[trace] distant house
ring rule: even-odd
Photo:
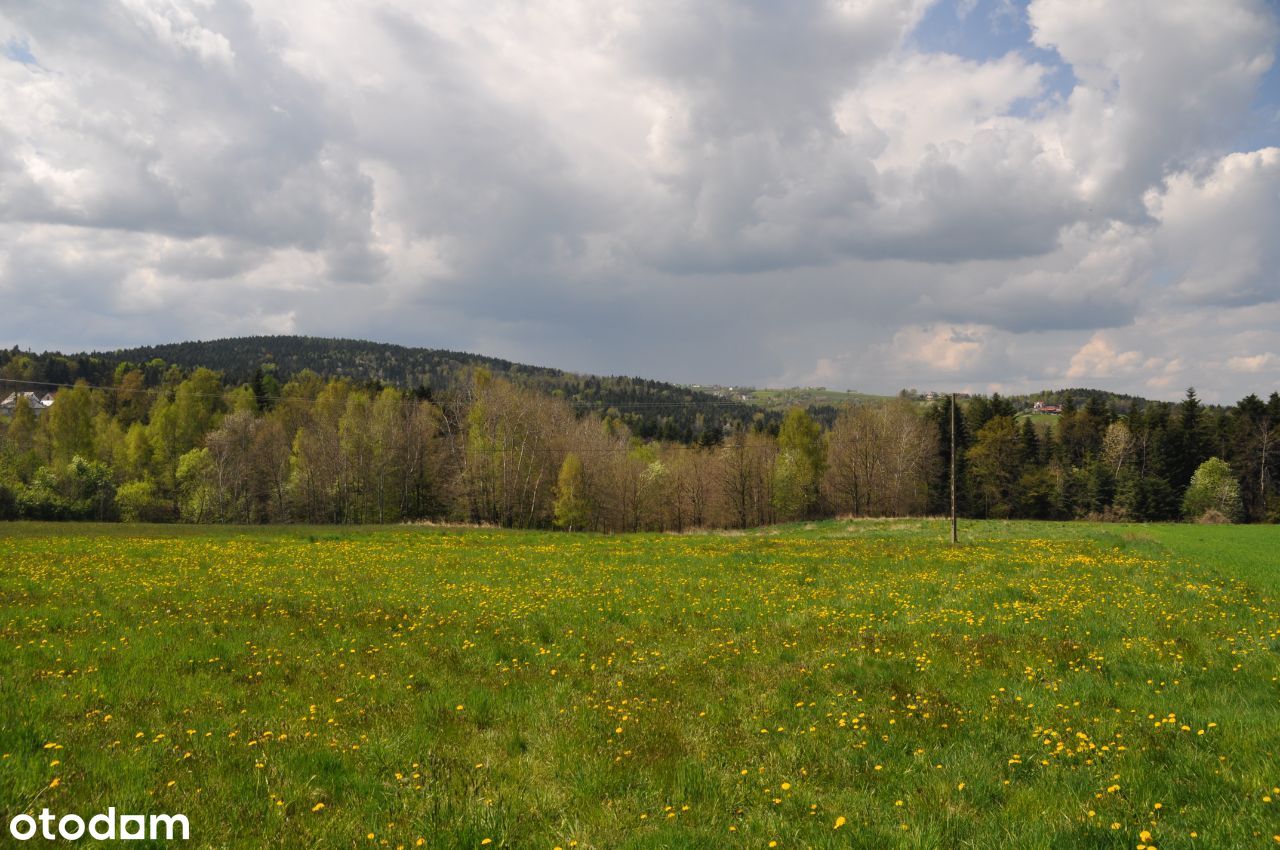
[[[27,391],[12,393],[0,401],[0,415],[11,416],[16,411],[18,403],[26,404],[37,417],[54,404],[54,397],[53,393],[47,393],[42,396],[34,392]]]
[[[1050,414],[1056,415],[1062,413],[1060,405],[1047,404],[1038,400],[1033,406],[1033,413]]]

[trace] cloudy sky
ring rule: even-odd
[[[1276,0],[801,0],[745,2],[718,0],[370,0],[0,0],[0,345],[76,350],[259,333],[337,335],[481,352],[560,368],[688,381],[895,390],[901,387],[1013,391],[1082,384],[1169,398],[1191,385],[1222,402],[1280,388],[1280,12]]]

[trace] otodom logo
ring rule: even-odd
[[[117,815],[116,809],[112,807],[105,812],[94,815],[87,819],[75,814],[55,815],[46,808],[37,816],[23,813],[12,817],[8,823],[8,836],[20,842],[26,842],[34,839],[76,841],[86,837],[99,841],[132,840],[189,840],[189,823],[184,815],[153,814],[149,816],[139,815]]]

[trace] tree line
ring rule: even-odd
[[[949,501],[950,399],[928,406],[903,398],[843,407],[826,423],[799,408],[771,420],[761,416],[690,443],[638,434],[623,416],[579,409],[569,401],[477,368],[447,393],[416,392],[302,371],[283,383],[262,370],[238,384],[207,368],[158,367],[122,362],[102,387],[82,382],[57,392],[55,403],[41,414],[24,403],[0,423],[0,518],[257,523],[377,523],[429,520],[604,531],[740,528],[821,517],[945,514]],[[969,398],[957,406],[957,489],[964,516],[1162,520],[1184,517],[1275,522],[1280,518],[1280,499],[1273,474],[1280,444],[1280,394],[1265,402],[1252,395],[1230,408],[1207,409],[1190,390],[1180,405],[1154,403],[1118,416],[1099,395],[1077,408],[1069,396],[1051,428],[1036,425],[1000,396]]]
[[[1274,474],[1280,453],[1280,394],[1273,392],[1265,402],[1252,393],[1231,407],[1207,408],[1191,388],[1180,403],[1149,402],[1121,416],[1100,395],[1091,395],[1081,407],[1070,394],[1062,398],[1062,411],[1048,428],[1038,428],[1030,417],[1020,417],[1008,399],[979,397],[957,406],[958,430],[957,465],[961,511],[965,516],[1052,519],[1084,518],[1144,521],[1215,518],[1231,521],[1280,522],[1280,499]],[[948,427],[949,402],[943,401],[928,414],[939,433],[940,454],[949,462],[950,452],[944,436]],[[935,475],[930,483],[929,510],[941,513],[948,497],[946,476]]]
[[[421,396],[439,396],[463,390],[473,370],[480,368],[525,387],[562,398],[579,413],[592,411],[622,420],[634,434],[644,439],[693,443],[714,441],[725,430],[753,420],[759,409],[740,400],[725,399],[690,387],[634,377],[585,375],[468,353],[371,342],[288,335],[247,337],[176,343],[107,352],[66,355],[55,352],[39,353],[0,349],[0,384],[6,379],[67,386],[81,380],[96,386],[111,384],[118,368],[137,365],[150,387],[158,384],[171,366],[190,371],[203,366],[218,372],[231,384],[266,381],[277,386],[306,371],[333,377],[344,377],[367,387],[391,386],[414,389]],[[763,415],[767,422],[780,422],[781,412],[767,411]]]

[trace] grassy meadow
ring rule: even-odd
[[[281,528],[246,529],[0,524],[0,814],[126,812],[187,814],[194,847],[373,848],[1043,847],[1070,848],[1280,847],[1280,528],[966,522],[963,546],[948,547],[942,521],[857,521],[795,526],[739,534],[599,536],[488,530]]]

